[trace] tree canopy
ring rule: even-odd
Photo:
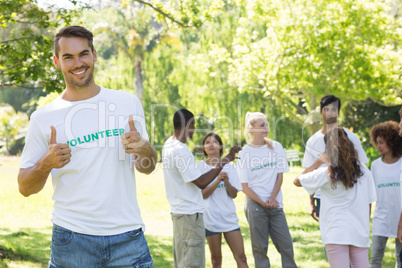
[[[342,111],[346,127],[361,128],[366,135],[368,122],[352,119],[366,116],[380,121],[387,105],[397,107],[402,101],[401,79],[402,67],[402,26],[397,6],[389,6],[387,1],[361,0],[330,0],[324,5],[318,0],[291,0],[285,1],[263,0],[213,0],[153,1],[137,0],[107,1],[96,9],[84,11],[57,9],[43,10],[37,7],[35,0],[6,1],[1,13],[2,49],[7,52],[0,56],[1,86],[45,87],[47,93],[64,89],[61,73],[53,67],[52,56],[53,37],[56,29],[68,24],[81,24],[95,34],[94,44],[98,54],[95,77],[98,84],[118,90],[132,91],[142,99],[152,144],[159,147],[172,132],[171,119],[175,109],[186,107],[193,111],[197,118],[198,131],[195,133],[192,146],[196,147],[206,132],[217,131],[229,145],[242,144],[247,141],[243,129],[245,112],[259,111],[268,115],[271,131],[270,136],[283,144],[285,148],[297,146],[302,150],[307,137],[320,126],[317,108],[322,95],[333,94],[341,98],[344,105]],[[378,116],[372,116],[373,111],[364,103],[376,103],[381,111]]]
[[[83,6],[76,10],[67,10],[62,8],[56,9],[44,10],[38,7],[36,0],[1,0],[0,17],[0,26],[1,36],[0,49],[3,53],[0,56],[0,74],[1,80],[0,87],[11,86],[15,86],[31,88],[44,87],[49,91],[61,91],[63,83],[61,73],[55,70],[51,59],[53,55],[53,41],[55,29],[63,25],[69,25],[72,19],[84,9],[89,7]],[[70,1],[75,5],[78,1]]]

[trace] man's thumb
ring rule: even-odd
[[[137,131],[137,130],[134,124],[133,117],[131,114],[129,117],[129,123],[130,131]]]
[[[54,126],[50,126],[51,130],[51,135],[50,139],[49,144],[57,144],[56,137],[56,128],[55,130]]]

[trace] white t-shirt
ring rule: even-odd
[[[400,171],[400,192],[401,200],[400,198],[401,202],[400,201],[401,204],[401,209],[402,207],[402,185],[401,187],[402,183],[402,164],[401,162]]]
[[[326,145],[324,141],[324,134],[319,130],[314,134],[307,140],[306,147],[302,163],[302,167],[307,168],[314,164],[315,161],[319,158],[321,154],[325,152]],[[346,128],[342,128],[346,131],[348,137],[352,142],[356,151],[357,151],[359,160],[361,164],[365,165],[369,162],[365,152],[361,145],[360,141],[356,134]],[[320,193],[319,191],[314,194],[314,198],[320,198]],[[321,168],[328,165],[325,163],[320,166]]]
[[[142,105],[135,95],[126,92],[101,88],[99,94],[87,100],[71,102],[58,98],[49,104],[39,109],[32,114],[26,137],[26,143],[21,157],[20,168],[24,169],[33,167],[42,156],[47,152],[51,133],[50,125],[56,128],[56,139],[58,143],[68,143],[71,149],[71,162],[59,169],[52,169],[51,173],[54,191],[53,197],[54,203],[52,222],[58,225],[76,232],[91,235],[113,235],[123,233],[137,228],[144,227],[137,201],[133,161],[133,156],[126,154],[121,144],[121,135],[129,131],[128,118],[133,115],[136,128],[144,139],[148,140],[148,135],[145,128],[145,120]]]
[[[217,232],[227,232],[239,228],[238,219],[236,212],[236,207],[234,202],[232,198],[227,194],[226,186],[224,182],[220,182],[220,183],[213,193],[208,197],[204,199],[206,208],[204,215],[204,220],[205,228],[210,231]],[[228,175],[230,184],[239,191],[243,190],[238,178],[236,168],[232,162],[225,165],[221,172],[226,172]],[[204,161],[197,162],[197,167],[203,174],[209,171],[213,168]],[[212,184],[217,178],[215,178],[208,186]]]
[[[311,195],[319,189],[321,189],[320,228],[323,245],[329,244],[352,245],[358,247],[370,247],[369,204],[376,201],[376,196],[374,182],[371,173],[365,165],[360,165],[364,174],[351,189],[346,189],[342,183],[338,183],[335,189],[332,188],[328,172],[328,167],[322,167],[311,172],[299,176],[300,182],[307,192]]]
[[[200,170],[196,168],[195,158],[186,144],[170,137],[164,144],[162,152],[162,163],[164,176],[166,195],[171,207],[171,213],[178,214],[189,214],[202,213],[205,207],[201,189],[199,188],[192,182],[198,178],[203,174]]]
[[[289,171],[288,163],[282,146],[278,141],[273,141],[273,151],[266,145],[257,148],[248,145],[244,146],[242,150],[238,154],[240,159],[237,160],[237,169],[239,178],[241,183],[248,183],[248,185],[264,202],[270,198],[276,182],[278,173],[284,173]],[[282,191],[280,190],[276,198],[279,203],[279,207],[283,209],[282,196]]]
[[[400,184],[399,180],[400,176],[400,170],[402,162],[402,156],[398,161],[392,164],[387,164],[383,162],[381,158],[376,159],[371,166],[371,170],[374,180],[376,188],[377,199],[372,226],[372,233],[373,235],[396,238],[399,218],[401,213],[400,192]]]

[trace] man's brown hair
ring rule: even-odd
[[[58,59],[59,47],[59,43],[58,43],[61,37],[67,37],[65,38],[74,37],[79,37],[84,38],[88,40],[88,44],[91,49],[92,53],[94,51],[93,40],[93,34],[85,28],[80,26],[69,26],[61,29],[56,35],[54,41],[54,45],[55,55]]]

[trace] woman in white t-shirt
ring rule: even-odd
[[[388,121],[373,126],[370,132],[371,143],[375,146],[382,157],[378,158],[372,163],[371,168],[376,188],[377,200],[372,223],[372,244],[371,251],[370,268],[381,268],[385,250],[388,238],[395,238],[396,262],[396,267],[400,268],[399,252],[401,252],[402,247],[396,238],[399,218],[401,211],[400,198],[400,174],[402,159],[402,137],[399,136],[399,128],[397,122],[392,121]]]
[[[317,161],[311,168],[306,170],[304,174],[299,175],[293,183],[297,186],[303,186],[310,195],[321,188],[320,230],[322,238],[322,242],[325,246],[329,263],[332,268],[342,268],[349,267],[349,263],[355,268],[365,268],[369,267],[368,252],[370,245],[370,226],[369,222],[370,208],[370,204],[376,200],[375,187],[371,173],[366,166],[360,164],[357,153],[352,143],[348,138],[342,127],[337,127],[328,131],[324,138],[326,145],[325,153],[320,157],[321,161]],[[324,162],[328,162],[328,167],[317,168]]]
[[[221,172],[202,192],[205,201],[206,209],[204,213],[204,222],[206,233],[206,237],[209,247],[211,255],[211,263],[213,268],[220,268],[222,265],[222,254],[221,250],[222,232],[232,252],[236,261],[238,268],[246,268],[248,267],[244,250],[243,240],[238,222],[235,204],[233,200],[237,196],[237,192],[241,190],[241,186],[237,174],[235,165],[232,163],[225,165]],[[207,159],[197,163],[197,168],[201,170],[201,173],[206,173],[217,165],[223,153],[223,144],[221,139],[216,133],[208,133],[203,140],[203,151]]]
[[[249,224],[252,245],[252,249],[256,268],[264,268],[271,267],[269,259],[267,255],[269,240],[270,237],[281,256],[283,267],[297,267],[294,260],[293,245],[283,208],[281,187],[283,180],[283,173],[289,171],[287,160],[282,145],[278,142],[267,139],[267,135],[269,131],[268,122],[266,116],[261,113],[250,113],[248,112],[246,116],[246,130],[250,137],[250,141],[239,153],[239,159],[237,161],[237,168],[243,191],[246,195],[245,213]]]

